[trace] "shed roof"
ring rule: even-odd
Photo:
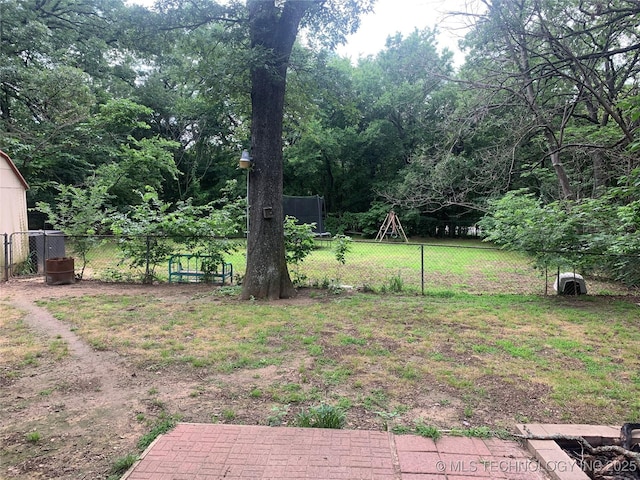
[[[24,185],[25,189],[29,189],[28,183],[26,181],[9,156],[4,152],[0,149],[0,157],[4,158],[11,169],[22,184]]]

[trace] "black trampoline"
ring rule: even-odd
[[[324,198],[317,195],[313,196],[293,196],[283,195],[283,212],[285,217],[288,215],[296,218],[300,224],[306,223],[308,224],[315,223],[315,227],[312,231],[318,236],[328,236],[332,235],[324,230],[324,219],[325,209]]]

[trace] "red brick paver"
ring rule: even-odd
[[[396,436],[395,440],[402,480],[458,480],[481,479],[532,480],[545,480],[549,478],[543,470],[540,464],[531,457],[519,443],[493,439],[484,439],[448,436],[435,441],[415,436]]]
[[[250,479],[273,480],[306,479],[329,480],[465,480],[481,478],[491,478],[513,480],[545,480],[549,478],[523,448],[516,443],[493,439],[482,440],[477,438],[447,437],[436,440],[410,435],[395,436],[384,432],[353,430],[335,430],[182,423],[170,432],[160,437],[146,450],[141,459],[122,479],[127,480],[175,480]]]

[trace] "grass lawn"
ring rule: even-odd
[[[68,353],[66,344],[61,339],[44,340],[33,332],[23,321],[23,313],[3,302],[0,297],[0,373],[0,377],[5,376],[10,379],[18,377],[23,368],[37,364],[40,360],[47,359],[58,360],[65,357]]]
[[[233,289],[225,288],[195,295],[165,296],[150,289],[150,295],[101,295],[46,300],[43,305],[96,349],[115,351],[143,369],[178,369],[187,375],[214,376],[216,385],[225,384],[225,400],[233,399],[234,414],[227,419],[242,423],[271,423],[274,417],[264,413],[267,406],[282,417],[289,411],[324,402],[343,407],[358,426],[381,422],[400,432],[422,422],[446,428],[463,421],[471,425],[511,429],[515,423],[532,421],[613,424],[640,420],[640,307],[631,301],[589,296],[576,298],[511,295],[474,296],[450,291],[435,292],[424,297],[362,294],[334,295],[313,289],[294,302],[240,302]],[[206,382],[200,386],[198,396],[214,387]]]

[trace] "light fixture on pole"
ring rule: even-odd
[[[247,170],[247,179],[246,214],[246,234],[248,238],[249,232],[250,221],[249,218],[250,208],[249,204],[250,168],[253,163],[252,159],[247,149],[242,151],[241,156],[239,160],[239,168]]]
[[[239,162],[239,167],[242,169],[249,169],[252,163],[252,160],[249,154],[248,150],[243,150]]]

